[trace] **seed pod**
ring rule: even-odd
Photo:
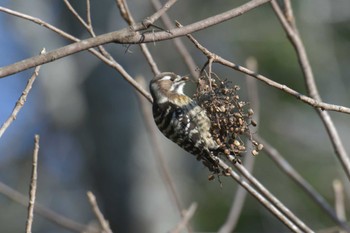
[[[251,121],[251,125],[255,127],[257,126],[257,125],[256,121],[252,120]]]
[[[253,156],[255,156],[259,154],[260,153],[256,150],[252,150],[252,152],[251,152]]]
[[[234,113],[234,116],[238,118],[241,118],[243,116],[239,113]]]
[[[249,109],[248,110],[248,115],[251,116],[255,113],[254,112],[251,108]]]
[[[215,179],[215,175],[214,174],[210,174],[208,177],[208,180],[211,181]]]

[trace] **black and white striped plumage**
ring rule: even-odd
[[[183,90],[185,83],[188,79],[187,77],[182,77],[170,72],[165,72],[157,75],[150,83],[150,89],[153,99],[153,114],[155,122],[160,131],[168,138],[193,155],[197,156],[197,159],[202,160],[211,170],[215,170],[216,166],[216,162],[212,152],[218,149],[218,144],[214,141],[210,132],[211,123],[204,109],[203,109],[192,99],[183,93]]]

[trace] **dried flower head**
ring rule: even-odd
[[[240,87],[236,85],[232,85],[228,80],[222,81],[217,77],[210,79],[206,77],[200,78],[194,98],[200,106],[206,110],[208,116],[211,121],[211,133],[223,152],[228,157],[231,155],[230,161],[235,160],[232,162],[240,162],[239,157],[247,150],[245,143],[246,139],[251,141],[252,139],[251,133],[249,127],[251,125],[256,127],[256,123],[251,119],[254,113],[252,109],[249,108],[249,103],[241,100],[238,92]],[[255,153],[262,149],[262,145],[258,145],[252,144],[255,148]],[[231,158],[233,154],[234,159]]]

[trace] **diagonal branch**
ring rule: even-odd
[[[33,74],[28,81],[26,86],[15,106],[10,116],[3,124],[0,128],[0,139],[4,133],[14,120],[16,119],[19,112],[24,105],[27,99],[27,97],[37,76],[39,75],[39,73],[41,66],[37,66],[34,71]],[[45,53],[45,47],[41,52],[41,54]]]
[[[228,175],[241,185],[244,188],[255,198],[275,216],[286,226],[291,230],[294,232],[305,232],[302,230],[292,221],[274,205],[264,196],[261,194],[245,180],[244,180],[242,176],[238,175],[235,171],[222,160],[218,157],[218,164],[225,172]]]
[[[293,213],[280,201],[266,188],[252,175],[248,172],[246,168],[245,168],[241,165],[237,163],[236,165],[235,163],[235,168],[262,194],[279,210],[286,216],[296,225],[300,228],[303,232],[312,233],[313,231]]]
[[[325,199],[325,198],[318,193],[313,186],[309,183],[289,164],[278,151],[265,140],[261,137],[259,135],[255,135],[253,139],[264,145],[264,150],[267,154],[277,165],[284,173],[288,176],[299,186],[303,189],[305,193],[309,195],[311,199],[315,201],[336,223],[344,229],[350,231],[350,228],[348,224],[338,217],[335,211]]]
[[[93,229],[89,231],[85,231],[89,228],[88,227],[71,219],[57,213],[52,210],[47,208],[41,204],[37,203],[34,209],[34,213],[36,213],[57,225],[67,229],[73,232],[77,232],[98,233],[97,229],[93,228]],[[20,205],[27,206],[28,202],[28,197],[27,197],[21,193],[13,189],[4,183],[0,181],[0,194],[1,194],[13,201],[20,204]]]
[[[271,1],[273,9],[281,23],[291,43],[294,47],[297,54],[299,63],[301,67],[308,92],[311,98],[317,102],[322,103],[321,97],[320,97],[312,70],[305,48],[295,24],[289,24],[278,4],[275,0]],[[321,108],[315,108],[320,117],[324,125],[329,136],[338,159],[340,162],[349,180],[350,180],[350,160],[349,156],[346,151],[336,128],[328,112],[324,111],[323,112],[324,108],[320,107]],[[292,10],[288,10],[289,16],[290,17],[294,18]],[[286,4],[286,6],[291,6],[290,4]],[[291,22],[295,22],[292,18]]]
[[[37,168],[38,158],[39,146],[39,142],[40,138],[39,135],[35,135],[34,142],[33,162],[32,163],[32,171],[30,187],[29,196],[28,215],[26,225],[26,233],[31,233],[32,231],[32,226],[34,215],[34,208],[36,196],[37,184]]]
[[[181,220],[174,229],[169,232],[172,233],[178,233],[182,232],[182,230],[190,223],[188,223],[190,219],[191,219],[195,212],[197,208],[197,204],[196,203],[192,203],[188,209],[188,210],[183,211],[183,216]]]
[[[111,230],[108,222],[104,217],[98,206],[95,195],[90,191],[88,191],[87,194],[88,199],[90,204],[97,219],[100,225],[103,230],[103,233],[112,233],[112,230]]]

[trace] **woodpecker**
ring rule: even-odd
[[[185,83],[189,78],[185,76],[180,76],[171,72],[165,72],[157,75],[150,81],[150,91],[153,98],[153,115],[155,123],[161,132],[169,139],[177,144],[188,152],[196,156],[198,160],[202,160],[204,165],[208,167],[210,171],[218,173],[219,171],[215,152],[220,148],[214,140],[210,132],[211,124],[210,120],[207,115],[205,110],[198,105],[196,101],[184,94],[183,90]]]

